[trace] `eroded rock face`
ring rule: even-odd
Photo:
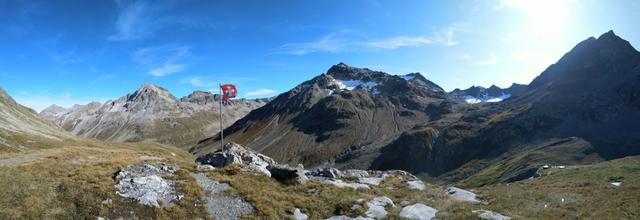
[[[116,175],[115,180],[119,182],[116,186],[117,194],[123,197],[136,199],[142,204],[155,207],[166,207],[181,199],[182,195],[178,195],[174,190],[175,181],[165,179],[164,177],[170,176],[180,168],[175,165],[162,165],[156,166],[148,164],[134,164],[121,169]]]

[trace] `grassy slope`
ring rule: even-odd
[[[34,160],[12,166],[0,167],[0,205],[0,216],[10,219],[20,219],[24,218],[35,219],[89,219],[97,216],[110,217],[122,216],[131,218],[130,211],[144,218],[193,218],[206,216],[204,208],[193,208],[199,201],[203,193],[195,184],[194,180],[185,172],[193,166],[192,162],[194,158],[186,152],[172,147],[151,143],[111,144],[97,141],[85,140],[80,140],[67,143],[61,147],[41,150],[37,151],[39,156]],[[177,164],[185,168],[177,174],[176,178],[181,180],[176,188],[185,194],[185,198],[176,206],[164,209],[155,209],[139,205],[133,200],[120,197],[115,194],[115,181],[111,178],[119,168],[134,163],[142,162],[141,156],[153,156],[165,158],[162,162]],[[114,202],[110,204],[101,204],[109,198]],[[151,164],[155,161],[146,161]]]
[[[590,165],[570,167],[563,169],[551,169],[544,172],[542,177],[536,179],[506,184],[489,185],[478,189],[491,203],[489,208],[500,211],[513,217],[527,219],[637,219],[640,215],[640,205],[638,201],[640,197],[640,157],[629,157]],[[613,179],[622,179],[622,186],[616,187],[608,183]],[[543,208],[546,203],[547,208]]]

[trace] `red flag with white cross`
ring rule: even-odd
[[[223,100],[227,100],[233,98],[235,98],[237,95],[237,89],[235,85],[231,84],[225,84],[220,86],[223,96]]]

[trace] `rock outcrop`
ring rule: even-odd
[[[116,186],[117,194],[123,197],[136,199],[141,204],[156,207],[167,207],[181,199],[182,195],[177,195],[174,189],[175,181],[163,178],[170,176],[180,168],[174,165],[164,165],[156,166],[148,164],[134,164],[121,169],[117,173],[114,179],[118,182]]]

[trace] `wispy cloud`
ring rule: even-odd
[[[445,28],[434,31],[427,35],[421,36],[395,36],[373,40],[369,39],[364,39],[358,36],[350,35],[351,31],[340,31],[328,34],[321,37],[316,40],[307,42],[286,43],[275,49],[275,54],[280,54],[303,55],[318,52],[324,52],[333,53],[366,49],[387,49],[391,50],[406,47],[420,47],[432,44],[451,46],[459,44],[454,38],[456,33],[463,30],[464,23],[457,23]]]
[[[401,36],[397,36],[399,37],[394,37],[386,39],[375,41],[368,42],[369,46],[378,48],[387,49],[396,49],[402,47],[417,47],[422,46],[433,43],[433,41],[424,37],[415,37]]]
[[[345,50],[354,45],[354,42],[350,42],[338,36],[341,33],[332,33],[327,35],[326,35],[315,41],[309,42],[287,43],[279,47],[276,51],[276,53],[298,55],[302,55],[315,52],[328,52],[333,53]]]
[[[127,41],[140,39],[151,35],[155,25],[151,15],[148,2],[144,1],[136,1],[130,2],[118,1],[119,8],[120,6],[118,17],[114,29],[114,33],[108,37],[108,41]]]
[[[131,56],[132,60],[140,67],[148,70],[147,74],[158,77],[160,77],[184,71],[189,66],[184,63],[187,58],[191,56],[190,51],[191,47],[168,45],[151,47],[142,48],[132,53]]]
[[[486,60],[483,60],[477,61],[476,60],[475,65],[484,66],[489,65],[493,65],[498,63],[499,59],[495,57],[493,57]]]
[[[182,79],[181,83],[187,83],[197,87],[211,87],[216,86],[216,83],[212,82],[207,80],[202,77],[198,76],[192,76],[194,77],[190,77]]]
[[[257,96],[262,96],[271,95],[277,92],[276,90],[268,89],[257,89],[259,90],[251,91],[246,93],[246,96],[250,97]]]

